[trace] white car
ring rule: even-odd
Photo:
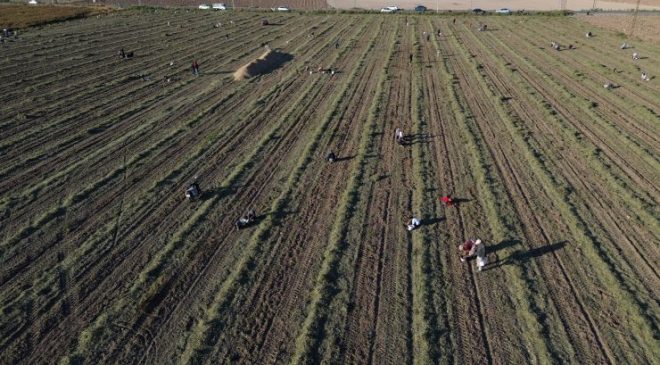
[[[495,13],[502,14],[511,14],[511,10],[507,8],[500,8],[495,11]]]
[[[397,11],[401,9],[398,8],[398,6],[388,6],[383,8],[379,11],[382,13],[392,13]]]
[[[206,10],[211,9],[211,7],[210,6],[205,4],[202,4],[198,6],[199,9]]]
[[[217,10],[226,10],[226,8],[225,4],[221,3],[216,3],[212,4],[212,9]]]
[[[286,12],[290,11],[290,8],[287,6],[280,6],[275,9],[278,11],[282,11]]]

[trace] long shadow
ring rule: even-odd
[[[430,143],[430,142],[433,138],[433,137],[427,134],[423,133],[417,133],[419,134],[406,135],[400,143],[400,144],[404,146],[408,146],[416,144],[425,144]]]
[[[237,191],[238,187],[221,188],[208,189],[203,190],[198,200],[204,201],[208,200],[212,198],[217,197],[222,198],[233,194]]]
[[[278,220],[290,215],[294,215],[298,213],[300,211],[296,210],[286,210],[284,209],[280,211],[275,211],[262,214],[263,217],[272,216]]]
[[[453,204],[454,206],[458,206],[463,204],[466,203],[470,202],[473,199],[463,198],[452,198]]]
[[[339,162],[352,160],[352,159],[356,157],[356,155],[353,155],[349,156],[339,157],[335,159],[335,162]]]
[[[556,251],[561,249],[569,242],[566,240],[544,246],[531,249],[526,251],[522,250],[517,250],[505,259],[494,263],[491,265],[487,266],[487,269],[493,269],[500,266],[509,265],[519,265],[527,263],[531,260]],[[515,243],[505,243],[508,241],[503,241],[502,245],[506,244],[510,246]],[[505,248],[501,247],[500,249]]]
[[[521,243],[521,241],[517,239],[508,239],[502,241],[495,245],[490,246],[488,247],[488,251],[494,253],[498,251]]]
[[[444,217],[431,217],[429,218],[423,218],[421,221],[421,226],[428,226],[436,224],[446,220],[446,218]]]

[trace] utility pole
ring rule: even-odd
[[[636,25],[640,3],[641,0],[637,0],[636,6],[633,17],[631,25],[629,35],[628,33],[628,37],[632,37],[632,36],[634,33]]]

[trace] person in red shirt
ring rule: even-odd
[[[448,207],[449,207],[453,206],[454,202],[452,197],[450,196],[452,195],[447,195],[442,197],[441,196],[440,200],[442,203]]]

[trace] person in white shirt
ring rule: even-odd
[[[419,219],[413,216],[411,216],[410,219],[407,224],[407,228],[410,232],[411,231],[415,229],[420,226],[421,223]]]

